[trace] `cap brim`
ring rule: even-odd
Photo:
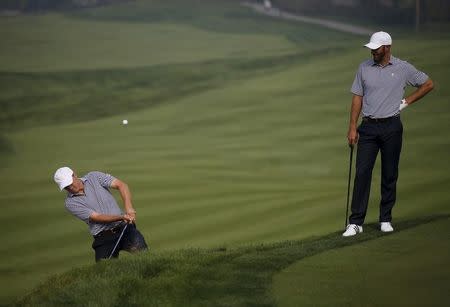
[[[382,46],[381,44],[377,44],[372,42],[368,42],[370,43],[363,45],[366,47],[373,50],[377,49]]]
[[[73,180],[71,179],[59,184],[60,190],[61,191],[65,189],[66,187],[70,186],[73,182]]]

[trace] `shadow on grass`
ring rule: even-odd
[[[106,261],[100,264],[73,270],[49,280],[21,301],[17,306],[33,306],[37,305],[56,306],[64,305],[119,306],[275,306],[275,301],[271,293],[272,279],[273,275],[297,261],[331,250],[353,245],[391,235],[429,223],[449,219],[450,215],[446,214],[396,222],[394,233],[386,234],[379,232],[377,223],[367,225],[364,233],[351,238],[342,238],[341,231],[318,237],[314,237],[304,240],[249,246],[232,249],[221,248],[211,249],[193,249],[157,254],[150,254],[114,261]],[[101,293],[95,296],[91,293]]]

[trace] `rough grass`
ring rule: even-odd
[[[144,255],[129,259],[103,263],[73,270],[50,279],[21,301],[17,306],[59,306],[63,305],[88,306],[275,306],[275,301],[271,291],[273,275],[297,261],[329,251],[370,241],[386,236],[379,232],[376,225],[367,225],[365,234],[352,238],[342,238],[339,232],[299,241],[287,241],[274,244],[265,244],[236,248],[194,249]],[[443,220],[448,220],[449,216],[434,216],[420,219],[397,222],[395,235],[418,226]],[[320,302],[320,297],[310,293],[310,303]],[[371,306],[371,302],[363,302],[364,305]],[[350,293],[347,301],[351,301]],[[380,287],[381,291],[386,287]],[[337,302],[341,300],[331,300]]]

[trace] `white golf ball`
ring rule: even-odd
[[[128,120],[125,119],[122,121],[123,125],[127,125],[128,124]]]

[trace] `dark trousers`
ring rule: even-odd
[[[380,121],[363,119],[362,124],[358,127],[359,139],[357,149],[356,168],[351,209],[352,213],[349,219],[350,224],[362,225],[366,215],[371,185],[372,173],[378,152],[381,152],[381,194],[379,222],[390,222],[392,218],[392,209],[396,200],[396,185],[398,177],[398,171],[399,161],[402,144],[403,127],[399,116]]]
[[[102,231],[102,232],[94,237],[94,241],[92,247],[95,251],[95,257],[96,263],[102,259],[108,259],[113,251],[115,244],[116,244],[125,225],[121,225],[111,230]],[[148,250],[148,247],[143,236],[136,227],[136,224],[129,224],[122,237],[114,253],[111,258],[118,258],[120,250],[124,250],[131,253]]]

